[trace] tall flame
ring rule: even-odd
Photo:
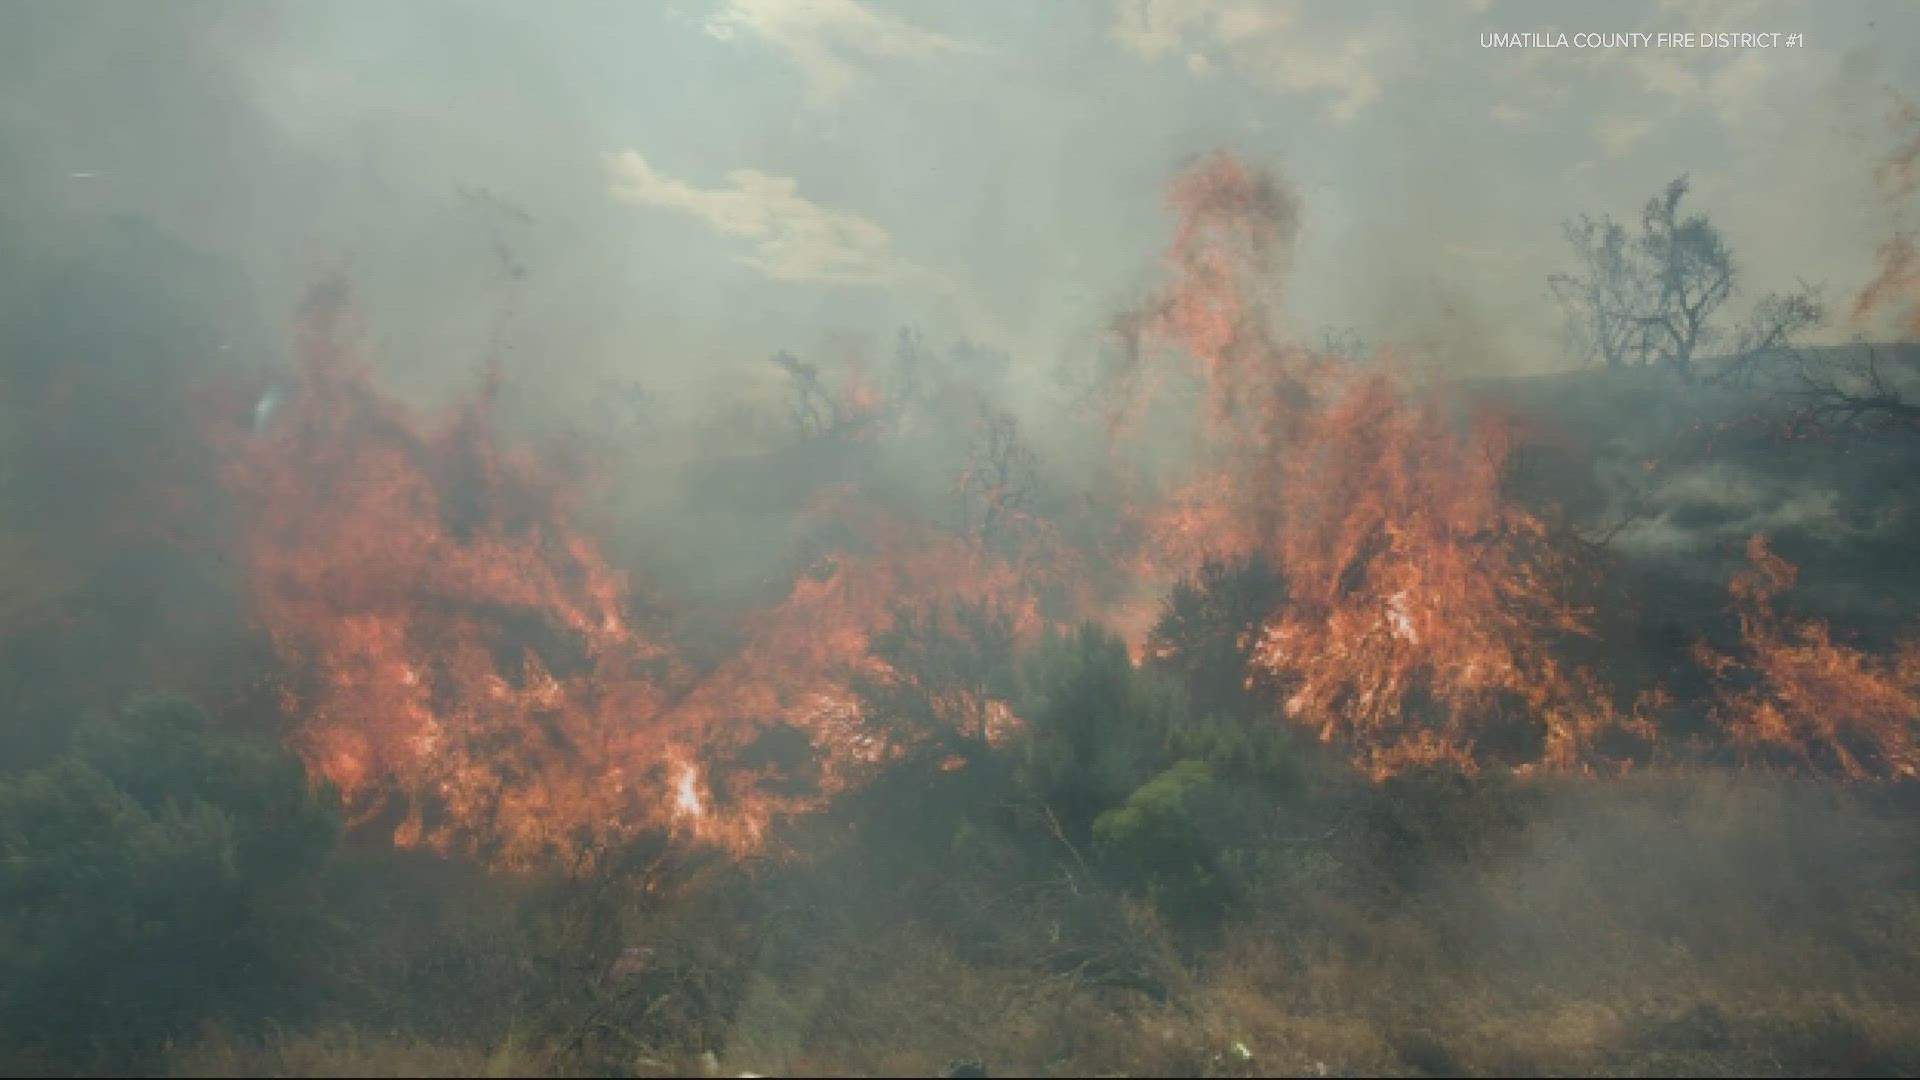
[[[1204,389],[1200,473],[1147,512],[1147,560],[1172,575],[1189,574],[1199,558],[1259,555],[1281,571],[1290,595],[1269,617],[1254,663],[1287,689],[1285,714],[1328,739],[1353,744],[1359,765],[1380,777],[1419,763],[1477,769],[1476,748],[1495,741],[1500,758],[1519,767],[1583,768],[1602,763],[1607,737],[1652,738],[1652,724],[1615,706],[1592,673],[1556,659],[1554,643],[1588,632],[1586,616],[1561,598],[1569,564],[1540,516],[1504,498],[1502,483],[1512,436],[1500,418],[1485,412],[1456,425],[1436,398],[1419,392],[1399,359],[1385,354],[1362,366],[1289,344],[1276,333],[1274,316],[1293,231],[1293,204],[1271,179],[1224,154],[1195,165],[1173,188],[1179,223],[1170,257],[1173,282],[1133,321],[1126,392],[1168,385],[1171,378],[1149,376],[1151,358],[1190,362]]]

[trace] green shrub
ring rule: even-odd
[[[1022,745],[1017,782],[1022,793],[1046,805],[1071,832],[1084,836],[1099,813],[1123,801],[1141,784],[1168,766],[1175,731],[1183,725],[1188,711],[1176,685],[1134,666],[1123,640],[1089,623],[1073,633],[1049,638],[1022,665],[1021,715],[1029,731]]]
[[[308,790],[298,763],[278,747],[214,733],[197,705],[174,696],[141,696],[112,719],[87,727],[60,761],[0,783],[0,956],[0,1044],[57,1065],[125,1068],[198,1019],[264,1004],[256,993],[304,935],[295,918],[305,885],[334,843],[339,824],[326,796]]]
[[[1094,842],[1103,864],[1133,890],[1144,893],[1170,925],[1178,927],[1211,926],[1224,914],[1233,890],[1221,866],[1217,846],[1200,822],[1200,805],[1212,792],[1214,780],[1205,763],[1189,760],[1178,763],[1135,790],[1122,805],[1098,815],[1093,825]]]

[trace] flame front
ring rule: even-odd
[[[1411,768],[1620,771],[1650,754],[1659,689],[1628,706],[1565,646],[1593,636],[1594,615],[1569,599],[1578,568],[1546,516],[1503,490],[1519,427],[1494,410],[1459,410],[1401,354],[1358,359],[1301,348],[1278,331],[1297,211],[1276,181],[1224,154],[1195,165],[1174,183],[1170,283],[1118,326],[1124,347],[1106,385],[1113,481],[1128,498],[1118,587],[1020,499],[1011,419],[987,416],[1001,442],[956,485],[980,519],[957,533],[884,510],[846,489],[816,499],[812,522],[845,538],[796,579],[783,602],[745,615],[738,649],[718,661],[690,662],[657,616],[635,617],[628,583],[570,523],[574,486],[531,453],[499,442],[490,415],[492,387],[436,425],[381,395],[340,325],[346,304],[337,290],[317,292],[299,339],[302,381],[261,428],[236,434],[232,483],[251,509],[244,537],[255,606],[290,677],[283,700],[309,771],[338,787],[363,825],[389,827],[397,843],[473,853],[502,866],[590,865],[601,851],[647,833],[749,854],[766,848],[773,828],[922,749],[943,769],[966,766],[955,740],[1000,747],[1025,727],[1010,705],[971,685],[940,685],[879,645],[897,630],[970,634],[967,612],[988,612],[1018,648],[1059,620],[1100,610],[1134,631],[1136,663],[1164,656],[1146,646],[1147,599],[1215,560],[1258,562],[1275,575],[1279,598],[1243,639],[1248,681],[1276,691],[1277,717],[1342,746],[1375,779]],[[1711,712],[1734,745],[1849,777],[1915,774],[1920,645],[1882,660],[1831,642],[1825,625],[1783,618],[1771,606],[1794,572],[1756,539],[1750,572],[1737,579],[1743,654],[1699,654],[1721,683]],[[1171,411],[1195,437],[1186,471],[1150,480],[1123,466],[1149,425]],[[882,395],[855,378],[832,413],[831,432],[865,442],[892,436]],[[876,690],[912,689],[926,719],[868,715]]]
[[[871,644],[902,609],[974,602],[1010,612],[1023,635],[1038,631],[1027,570],[987,552],[981,543],[893,521],[843,498],[824,511],[857,527],[869,551],[839,554],[825,574],[803,577],[783,604],[750,616],[746,644],[737,655],[702,673],[684,659],[660,624],[631,617],[628,584],[570,522],[569,484],[530,452],[500,445],[489,414],[491,387],[436,426],[382,395],[344,330],[345,296],[337,287],[315,291],[298,336],[302,380],[266,434],[236,433],[231,483],[250,509],[244,540],[256,610],[290,676],[282,701],[295,726],[292,740],[315,776],[336,786],[362,826],[390,825],[397,844],[476,854],[500,866],[587,865],[606,848],[643,833],[684,836],[741,854],[760,849],[774,820],[814,807],[862,773],[905,752],[861,716],[856,678],[906,678],[871,655]],[[766,753],[764,740],[776,728],[800,732],[808,760]],[[983,728],[1004,704],[976,702],[967,722]]]
[[[1286,718],[1353,747],[1359,764],[1377,778],[1422,763],[1477,770],[1476,748],[1489,748],[1514,767],[1583,768],[1624,763],[1600,753],[1604,736],[1652,739],[1652,723],[1615,705],[1592,672],[1559,661],[1555,644],[1589,632],[1584,614],[1562,599],[1569,563],[1540,516],[1503,497],[1502,482],[1511,436],[1501,417],[1485,413],[1454,424],[1437,398],[1420,392],[1397,358],[1385,354],[1361,365],[1284,342],[1274,327],[1294,228],[1292,203],[1271,179],[1224,154],[1196,165],[1173,188],[1180,220],[1170,258],[1173,281],[1144,314],[1130,321],[1128,395],[1173,383],[1151,365],[1191,361],[1203,387],[1199,475],[1148,508],[1144,516],[1145,561],[1162,579],[1190,574],[1202,558],[1263,558],[1284,575],[1288,597],[1269,617],[1253,663],[1283,688]],[[1115,413],[1138,414],[1137,399]]]

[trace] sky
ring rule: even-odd
[[[1462,0],[1370,4],[1245,0],[742,0],[635,2],[50,3],[16,1],[0,8],[0,205],[57,244],[63,232],[112,215],[138,215],[240,268],[268,323],[285,321],[302,288],[326,271],[348,272],[396,381],[425,391],[504,340],[517,379],[573,388],[624,379],[675,392],[756,385],[779,377],[765,359],[780,348],[827,363],[877,361],[902,326],[1006,349],[1037,394],[1060,364],[1097,347],[1108,319],[1153,286],[1170,224],[1162,192],[1183,161],[1223,148],[1275,169],[1302,199],[1304,225],[1285,308],[1300,334],[1350,327],[1368,341],[1417,343],[1464,372],[1534,372],[1571,365],[1544,279],[1569,263],[1559,223],[1583,212],[1633,219],[1645,200],[1682,172],[1739,257],[1749,297],[1807,280],[1844,302],[1873,275],[1873,252],[1904,212],[1876,198],[1871,169],[1895,143],[1890,104],[1920,97],[1920,5],[1903,2],[1508,3]],[[1777,33],[1781,48],[1485,48],[1485,33]]]

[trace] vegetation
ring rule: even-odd
[[[46,767],[0,782],[0,905],[9,915],[0,928],[0,954],[10,958],[0,978],[0,1024],[8,1049],[55,1067],[116,1066],[185,1033],[188,1025],[219,1015],[268,1015],[293,1003],[278,996],[316,929],[303,894],[333,846],[338,823],[322,794],[308,791],[300,764],[271,741],[214,732],[200,708],[174,696],[142,696],[112,718],[83,728],[69,753]]]
[[[1743,376],[1754,364],[1788,350],[1797,334],[1819,324],[1825,315],[1816,290],[1806,286],[1791,294],[1770,294],[1757,300],[1746,324],[1731,334],[1720,319],[1725,305],[1738,292],[1739,266],[1722,232],[1704,215],[1682,215],[1681,204],[1691,188],[1687,176],[1680,176],[1645,205],[1637,235],[1607,215],[1567,222],[1562,229],[1577,258],[1577,269],[1548,279],[1554,294],[1567,309],[1571,342],[1578,354],[1612,368],[1657,364],[1690,383],[1697,377],[1696,362],[1714,348],[1731,346],[1732,371]]]
[[[221,519],[150,470],[212,468],[180,416],[224,297],[153,293],[154,279],[220,275],[138,228],[6,297],[0,602],[0,1072],[224,1075],[682,1075],[715,1069],[785,1074],[930,1074],[949,1059],[982,1058],[996,1074],[1909,1074],[1920,1069],[1920,822],[1906,785],[1830,785],[1685,765],[1684,747],[1627,781],[1416,772],[1376,785],[1280,722],[1289,686],[1248,680],[1248,659],[1290,584],[1262,561],[1213,562],[1171,589],[1137,659],[1117,635],[1089,623],[1026,644],[1014,613],[986,605],[901,611],[875,639],[859,702],[904,752],[815,814],[784,825],[764,858],[731,860],[661,835],[600,852],[589,874],[506,874],[354,834],[289,751],[214,544]],[[953,409],[950,385],[988,385],[1003,357],[964,347],[942,357],[906,334],[876,406],[788,356],[790,440],[859,453],[873,423],[922,428],[940,509],[990,547],[1057,499],[1013,415],[989,400]],[[1609,222],[1581,229],[1590,333],[1605,364],[1695,370],[1734,280],[1726,246],[1703,220],[1681,214],[1682,183],[1651,207],[1640,240]],[[1825,459],[1794,444],[1792,464],[1756,455],[1752,477],[1842,494],[1857,505],[1782,526],[1788,545],[1831,533],[1831,564],[1912,566],[1911,447]],[[1634,586],[1669,642],[1618,662],[1653,668],[1729,622],[1646,556]],[[1663,539],[1693,529],[1717,544],[1775,507],[1736,503],[1713,476],[1660,489]],[[1810,384],[1820,414],[1912,426],[1893,366],[1868,364],[1857,380]],[[1762,307],[1757,342],[1780,348],[1809,308]],[[82,405],[98,445],[61,426],[54,400]],[[1650,412],[1626,399],[1591,420],[1603,429]],[[60,360],[99,364],[67,384]],[[807,754],[797,736],[768,762]]]

